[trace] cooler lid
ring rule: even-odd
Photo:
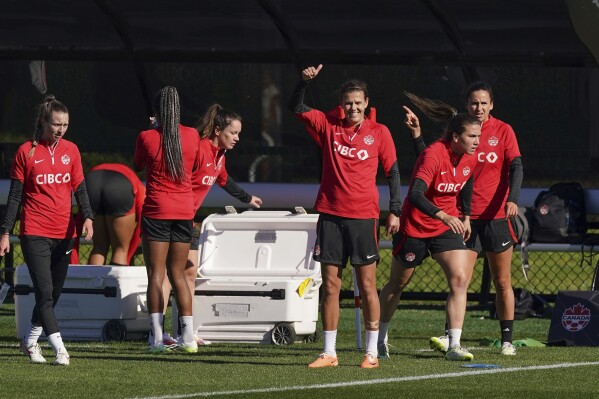
[[[247,211],[242,213],[214,214],[207,217],[202,224],[200,241],[199,274],[206,277],[253,276],[260,277],[298,277],[320,275],[320,264],[312,259],[316,233],[318,214],[296,214],[286,211]]]

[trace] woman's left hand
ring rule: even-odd
[[[252,196],[251,201],[248,203],[251,205],[255,208],[260,208],[262,204],[262,202],[261,198],[254,196]]]
[[[400,223],[400,218],[396,216],[392,213],[390,213],[387,219],[386,224],[386,233],[390,235],[395,234],[399,231]]]
[[[84,235],[84,239],[87,241],[91,240],[93,236],[93,222],[91,219],[87,218],[84,222],[82,228],[82,235]]]

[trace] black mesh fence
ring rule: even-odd
[[[587,247],[585,251],[561,252],[529,252],[528,282],[525,276],[522,266],[522,257],[518,250],[514,251],[512,263],[512,283],[514,287],[521,287],[551,299],[561,290],[591,290],[596,264],[599,259],[594,252]],[[432,258],[427,258],[423,265],[417,267],[415,274],[408,286],[403,297],[407,299],[444,300],[448,291],[448,284],[440,267]],[[493,300],[494,288],[490,281],[488,272],[484,274],[485,262],[481,258],[477,260],[469,290],[469,299],[483,304]],[[381,243],[381,261],[378,266],[377,273],[377,287],[379,290],[388,282],[391,262],[391,243],[388,237],[383,236]],[[17,266],[25,263],[18,241],[15,236],[12,251],[5,261],[4,266]],[[344,268],[342,288],[344,297],[351,297],[353,290],[351,267]],[[80,263],[85,264],[91,250],[91,246],[83,241],[80,250]],[[141,267],[145,264],[140,250],[132,259],[132,265]],[[10,267],[4,277],[12,281],[12,271]]]
[[[239,144],[226,154],[228,174],[239,182],[296,183],[319,183],[322,155],[301,124],[287,109],[286,103],[300,74],[292,65],[207,63],[149,63],[145,65],[149,86],[153,91],[167,84],[177,86],[181,99],[183,124],[192,126],[210,104],[216,102],[243,115],[243,127]],[[480,77],[494,87],[494,116],[511,124],[517,135],[524,166],[524,187],[545,188],[558,181],[580,181],[586,189],[599,188],[599,115],[592,105],[599,94],[590,77],[594,72],[587,68],[505,67],[479,68]],[[53,61],[46,64],[49,91],[69,107],[70,126],[66,137],[80,147],[85,172],[99,163],[118,162],[131,166],[136,135],[148,125],[147,108],[130,63],[102,63]],[[306,102],[317,109],[328,110],[337,105],[336,88],[345,80],[355,77],[365,80],[370,88],[370,106],[376,108],[377,120],[389,127],[395,143],[402,184],[407,185],[416,159],[408,131],[403,124],[404,114],[401,106],[408,103],[401,91],[407,90],[422,96],[444,101],[462,110],[464,81],[452,67],[407,65],[327,65],[307,93]],[[4,80],[0,111],[0,181],[5,183],[9,176],[11,159],[19,144],[31,137],[35,106],[43,97],[31,86],[27,62],[1,63]],[[543,252],[530,254],[529,283],[525,280],[520,267],[520,254],[515,252],[513,262],[513,285],[549,295],[568,289],[589,289],[596,257],[578,252]],[[438,265],[429,259],[416,272],[408,291],[438,297],[447,292],[447,284]],[[478,260],[470,288],[472,295],[484,290],[483,261]],[[390,250],[384,244],[381,252],[383,259],[379,267],[379,289],[389,276]],[[421,117],[425,137],[430,141],[439,136],[442,128]],[[14,266],[24,263],[17,244],[11,253]],[[343,288],[347,293],[352,289],[351,272],[346,268]],[[90,247],[84,244],[81,258],[85,261]],[[387,183],[381,172],[376,180],[381,186]],[[143,265],[142,256],[136,256],[135,265]]]

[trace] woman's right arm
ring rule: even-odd
[[[16,179],[11,179],[11,184],[8,196],[6,212],[0,228],[2,235],[0,242],[0,256],[4,256],[10,249],[9,235],[13,228],[15,223],[18,210],[22,199],[23,189],[23,183]]]
[[[404,122],[410,130],[415,154],[418,156],[423,152],[426,147],[425,143],[422,136],[418,117],[407,106],[403,106],[406,113],[406,117]]]

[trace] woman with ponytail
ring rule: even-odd
[[[242,127],[242,117],[235,112],[225,109],[220,104],[212,104],[195,124],[200,136],[200,146],[199,150],[200,168],[193,178],[192,182],[194,194],[194,208],[196,213],[209,191],[215,182],[229,194],[242,202],[250,204],[253,208],[260,208],[262,201],[259,197],[250,195],[244,190],[228,175],[225,165],[225,154],[227,150],[232,150],[239,140]],[[200,223],[196,223],[187,262],[186,273],[187,283],[193,298],[198,268],[198,253],[200,229]],[[210,343],[195,335],[197,345],[206,345]],[[166,333],[163,338],[164,343],[168,343],[171,339]],[[164,289],[165,298],[170,290]],[[166,310],[167,300],[165,302],[164,313]]]
[[[471,236],[470,216],[472,193],[472,175],[477,163],[475,152],[479,143],[481,132],[481,123],[477,118],[466,113],[458,114],[454,108],[442,102],[422,98],[406,92],[407,97],[430,119],[443,124],[445,130],[442,138],[427,147],[418,157],[410,183],[407,197],[403,205],[399,232],[393,236],[393,253],[390,279],[380,292],[381,314],[380,332],[378,346],[379,357],[388,358],[387,334],[392,316],[397,308],[402,291],[409,282],[415,270],[430,255],[441,267],[446,277],[449,289],[446,305],[449,341],[445,356],[448,361],[468,361],[473,359],[473,355],[460,345],[460,341],[467,303],[467,292],[473,269],[465,242]],[[458,208],[458,198],[461,202],[461,214]]]
[[[468,113],[477,118],[482,125],[478,162],[473,174],[472,219],[472,235],[466,243],[469,250],[470,261],[474,264],[479,256],[484,255],[487,259],[493,282],[496,289],[496,306],[502,343],[500,353],[509,356],[517,355],[512,340],[514,321],[514,295],[511,280],[511,272],[513,247],[518,242],[511,224],[518,213],[518,202],[523,176],[523,167],[516,134],[511,126],[491,115],[494,105],[494,97],[492,87],[487,83],[478,81],[473,83],[466,89],[465,106]],[[409,108],[405,107],[406,115],[405,123],[411,132],[415,149],[418,154],[425,148],[418,118]],[[447,327],[444,335],[430,338],[431,348],[441,352],[447,352],[448,340]]]
[[[180,109],[179,98],[176,88],[168,86],[161,89],[155,96],[153,103],[155,128],[141,132],[137,137],[133,163],[138,171],[145,168],[147,173],[146,186],[146,197],[143,205],[141,227],[142,243],[148,276],[148,285],[147,296],[151,327],[151,333],[154,338],[148,350],[152,353],[160,353],[166,350],[162,341],[163,331],[163,315],[164,299],[162,291],[163,281],[167,275],[173,288],[182,326],[182,335],[179,350],[191,353],[197,352],[197,345],[193,337],[192,300],[185,278],[185,269],[193,231],[194,201],[192,187],[192,177],[199,167],[199,138],[196,129],[180,125]]]
[[[11,185],[8,197],[6,213],[1,225],[0,256],[4,256],[10,250],[9,235],[14,226],[18,209],[22,205],[19,237],[35,293],[35,300],[30,329],[20,343],[20,350],[34,363],[45,363],[38,340],[43,331],[56,355],[54,365],[69,365],[70,357],[62,341],[54,311],[67,275],[70,256],[77,234],[72,211],[72,195],[73,191],[83,218],[83,234],[86,241],[93,237],[93,215],[88,199],[79,150],[75,144],[63,138],[69,126],[69,115],[66,106],[52,96],[47,96],[39,106],[36,118],[33,139],[20,146],[16,153],[11,172]]]

